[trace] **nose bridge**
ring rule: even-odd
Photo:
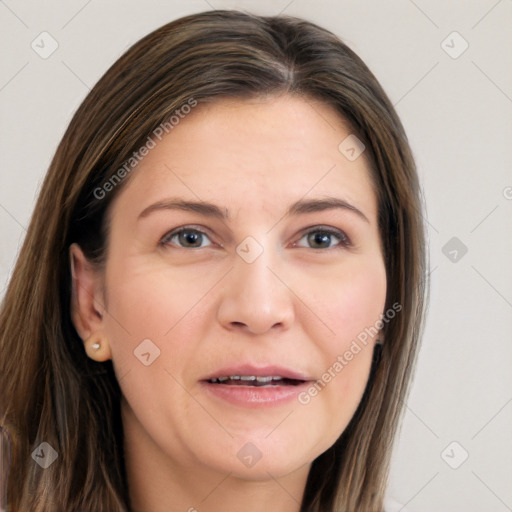
[[[242,288],[248,292],[257,293],[263,292],[264,297],[269,297],[276,290],[273,290],[275,283],[272,282],[275,278],[270,270],[275,263],[275,258],[272,254],[272,249],[267,246],[261,249],[260,253],[255,255],[253,259],[247,260],[238,254],[239,257],[235,264],[235,275]],[[250,248],[249,254],[257,249]],[[241,252],[242,246],[238,252],[237,253]]]
[[[236,250],[238,258],[235,259],[234,277],[235,283],[235,287],[240,294],[240,298],[244,298],[254,301],[255,308],[258,304],[260,308],[266,304],[270,304],[282,290],[278,290],[276,286],[276,278],[270,270],[270,268],[277,266],[276,250],[271,245],[270,239],[260,242],[251,237],[247,237],[244,241],[239,244]]]
[[[280,258],[271,240],[267,237],[265,241],[260,242],[252,237],[247,237],[237,246],[233,264],[234,268],[228,277],[229,281],[224,288],[222,301],[219,310],[219,319],[224,326],[231,328],[235,325],[249,330],[254,333],[263,333],[275,326],[285,327],[289,325],[293,317],[293,304],[288,290],[274,273],[280,266]]]

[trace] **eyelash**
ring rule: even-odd
[[[331,249],[332,250],[336,249],[347,248],[351,246],[350,238],[341,230],[327,227],[317,226],[312,227],[303,232],[301,237],[299,240],[313,233],[319,233],[329,235],[335,237],[339,240],[338,244],[334,246],[326,248],[310,248],[322,251]]]
[[[299,241],[313,233],[320,233],[335,237],[339,240],[338,244],[334,246],[325,248],[318,248],[308,247],[312,250],[322,251],[338,249],[350,247],[352,245],[350,240],[344,232],[340,230],[327,227],[315,226],[304,231],[300,237]],[[175,237],[186,232],[191,232],[198,233],[209,238],[208,233],[194,226],[184,226],[172,231],[168,233],[159,241],[162,246],[167,246],[172,243],[171,240]],[[199,249],[205,247],[184,247],[176,244],[178,248],[187,249]],[[297,242],[295,242],[293,247],[296,247]],[[212,244],[208,244],[206,247]],[[303,246],[298,246],[303,248]]]

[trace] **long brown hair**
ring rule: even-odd
[[[426,295],[426,257],[421,194],[415,166],[404,130],[387,96],[361,59],[332,33],[304,20],[285,16],[261,17],[235,11],[213,11],[184,17],[155,30],[131,47],[102,77],[77,110],[57,150],[47,174],[3,302],[0,319],[1,387],[0,422],[11,433],[14,448],[8,487],[9,511],[66,511],[125,512],[130,510],[123,458],[123,435],[120,417],[120,391],[111,363],[97,363],[88,358],[70,319],[71,290],[69,245],[76,241],[91,261],[100,266],[105,260],[108,241],[107,209],[130,176],[119,171],[162,123],[171,131],[170,117],[185,104],[211,102],[225,98],[246,98],[287,94],[323,101],[337,111],[364,145],[378,200],[378,219],[388,281],[386,310],[399,303],[402,311],[385,325],[385,340],[379,362],[374,362],[365,394],[351,422],[334,445],[313,462],[303,498],[302,511],[381,511],[391,448],[404,405],[423,326]],[[45,441],[57,453],[57,460],[44,470],[31,455]]]

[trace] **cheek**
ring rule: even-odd
[[[194,310],[215,281],[211,275],[201,275],[197,272],[192,276],[184,275],[178,269],[174,270],[157,265],[146,265],[137,262],[135,269],[128,265],[114,269],[110,272],[107,282],[109,293],[108,309],[110,314],[107,328],[116,334],[112,342],[115,350],[126,344],[127,339],[134,342],[148,338],[168,343],[173,332],[181,327],[182,319],[194,314]]]
[[[124,396],[140,421],[150,429],[162,424],[162,417],[171,422],[168,415],[177,410],[183,415],[192,404],[181,383],[190,383],[190,369],[197,367],[201,341],[207,338],[215,321],[214,308],[209,304],[210,292],[219,278],[211,271],[203,274],[198,268],[193,275],[185,274],[182,269],[174,269],[155,264],[149,265],[139,261],[132,264],[128,261],[113,268],[108,275],[107,286],[111,292],[108,303],[110,316],[107,329],[112,351],[112,358],[116,375]]]
[[[321,312],[315,322],[310,318],[302,324],[309,333],[309,337],[316,341],[317,348],[321,353],[323,372],[318,382],[309,388],[302,398],[301,403],[305,404],[315,401],[317,407],[325,417],[330,419],[332,442],[336,439],[349,422],[361,399],[366,386],[372,361],[374,345],[379,336],[380,321],[384,312],[386,293],[386,276],[383,261],[376,261],[344,269],[339,275],[333,275],[329,281],[323,279],[322,293],[304,292],[315,298],[310,310]]]
[[[323,328],[318,321],[303,322],[304,328],[310,332],[312,339],[318,339],[318,333],[325,334],[321,342],[326,352],[332,355],[348,349],[351,341],[359,336],[360,341],[370,343],[375,337],[375,326],[379,324],[380,316],[384,311],[387,287],[385,267],[381,259],[374,258],[370,260],[361,258],[361,261],[356,261],[342,269],[339,273],[332,273],[328,279],[324,277],[320,280],[311,280],[303,290],[304,295],[312,298],[311,303],[311,310],[315,312],[318,320],[323,324]]]
[[[163,410],[160,403],[163,396],[170,410],[186,411],[190,404],[179,383],[186,381],[186,369],[194,367],[194,359],[197,355],[197,347],[194,340],[201,339],[204,322],[212,324],[202,309],[200,300],[211,286],[207,279],[189,280],[168,269],[145,267],[139,264],[137,269],[119,266],[109,274],[108,287],[110,291],[108,304],[109,316],[106,329],[112,352],[112,358],[117,378],[125,398],[142,422],[148,425],[159,425],[162,421]]]

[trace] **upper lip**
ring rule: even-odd
[[[251,364],[238,364],[240,365],[227,366],[215,371],[203,379],[204,380],[216,379],[220,377],[239,376],[254,376],[259,377],[278,376],[287,379],[306,381],[310,381],[314,379],[301,372],[284,367],[275,365],[256,366]]]

